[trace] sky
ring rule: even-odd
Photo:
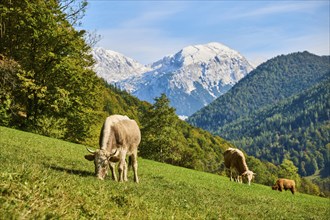
[[[279,55],[302,51],[307,51],[319,55],[330,55],[330,17],[329,13],[330,9],[330,0],[275,1],[259,0],[255,1],[243,0],[231,1],[227,0],[199,1],[195,0],[165,1],[151,0],[147,1],[107,0],[88,0],[89,4],[82,22],[82,28],[101,36],[96,46],[115,51],[134,59],[143,64],[148,64],[157,61],[167,55],[175,54],[183,48],[190,45],[205,44],[211,42],[219,42],[239,52],[255,65]]]

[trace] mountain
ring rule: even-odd
[[[97,61],[95,69],[98,75],[111,83],[114,83],[122,89],[126,90],[140,99],[153,103],[155,98],[160,96],[163,92],[169,98],[172,107],[176,108],[176,113],[179,115],[189,116],[215,99],[226,92],[236,83],[250,72],[253,68],[245,58],[236,51],[229,48],[219,43],[211,43],[203,45],[188,46],[173,55],[167,56],[160,60],[148,66],[144,66],[131,59],[114,52],[108,52],[104,50],[94,51],[94,56]]]
[[[189,118],[188,122],[196,126],[203,128],[230,140],[249,154],[276,164],[280,163],[284,158],[290,158],[299,169],[299,173],[304,176],[313,174],[318,170],[322,169],[324,173],[329,173],[329,166],[327,145],[330,141],[330,107],[329,98],[330,56],[319,56],[306,52],[278,56],[268,61],[259,66],[237,84],[229,91],[206,107],[197,112]]]
[[[113,84],[126,79],[133,76],[137,76],[143,74],[151,69],[141,64],[136,61],[117,52],[98,47],[93,49],[91,53],[93,56],[96,62],[94,69],[98,75],[109,83]]]
[[[231,89],[228,93],[224,94],[209,105],[194,114],[189,118],[189,122],[192,124],[210,131],[214,132],[220,127],[243,116],[248,115],[252,112],[268,105],[273,105],[282,100],[305,90],[322,80],[329,72],[330,65],[328,56],[319,56],[306,52],[278,56],[260,65]]]

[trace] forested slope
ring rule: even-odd
[[[275,107],[270,107],[259,110],[251,117],[243,117],[218,129],[217,133],[229,139],[238,146],[242,147],[247,153],[271,162],[275,164],[279,164],[286,158],[292,160],[299,169],[299,173],[303,176],[313,175],[318,170],[325,169],[320,173],[325,177],[329,175],[329,146],[326,145],[330,143],[330,91],[329,89],[330,81],[329,79],[300,94],[279,102]]]
[[[326,75],[330,75],[330,67],[329,56],[319,56],[306,52],[300,52],[287,55],[282,55],[274,58],[262,64],[252,71],[244,78],[240,81],[229,91],[225,94],[221,96],[209,105],[189,117],[188,122],[192,124],[210,131],[214,132],[220,127],[240,117],[251,114],[255,110],[262,108],[268,105],[273,105],[284,99],[301,92],[309,88],[315,84],[322,81]]]
[[[227,93],[208,106],[189,118],[189,122],[193,124],[209,130],[213,133],[224,137],[244,149],[250,154],[260,159],[269,161],[279,165],[284,159],[290,159],[299,169],[299,174],[303,176],[311,175],[320,169],[323,177],[329,175],[329,118],[329,87],[330,67],[329,56],[320,57],[307,52],[290,54],[286,56],[279,56],[261,65],[242,80]]]

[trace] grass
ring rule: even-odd
[[[228,178],[216,175],[173,166],[139,158],[139,184],[134,183],[132,171],[129,172],[129,183],[119,183],[112,181],[109,177],[104,181],[97,180],[94,176],[94,164],[82,158],[87,152],[84,146],[11,129],[0,127],[0,219],[327,219],[330,215],[330,199],[298,193],[293,197],[289,191],[280,193],[265,186],[256,184],[249,185],[230,182]]]

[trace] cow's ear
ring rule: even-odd
[[[95,155],[91,154],[83,156],[86,157],[84,158],[90,161],[93,161],[95,157]]]

